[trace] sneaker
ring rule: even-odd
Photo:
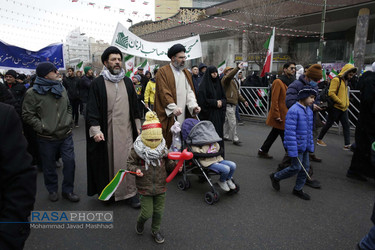
[[[351,150],[351,144],[347,145],[346,144],[343,148],[343,150],[347,151]]]
[[[273,157],[268,154],[269,153],[263,152],[260,148],[258,151],[258,156],[259,158],[268,159],[272,159]]]
[[[276,180],[274,176],[275,173],[271,173],[270,176],[271,181],[272,185],[273,188],[278,191],[280,190],[280,187],[279,180]]]
[[[244,122],[240,121],[242,122],[238,122],[239,127],[240,126],[244,126]]]
[[[223,182],[219,181],[218,180],[218,185],[219,185],[221,189],[227,192],[231,190],[230,189],[226,181]]]
[[[237,146],[241,146],[241,142],[239,141],[233,141],[233,144]]]
[[[162,236],[160,232],[152,232],[152,235],[156,243],[160,244],[164,243],[164,236]]]
[[[137,223],[135,229],[137,234],[140,235],[142,235],[144,231],[144,224],[142,224],[138,222]]]
[[[236,189],[236,186],[232,180],[233,179],[229,179],[228,181],[227,179],[227,184],[229,187],[229,188],[233,190]]]
[[[226,141],[230,141],[228,137],[223,137],[223,140]]]
[[[301,189],[302,190],[296,190],[294,188],[292,193],[298,197],[305,200],[310,200],[310,195],[309,195],[306,193]]]
[[[327,145],[323,140],[317,139],[317,145],[321,146],[326,147]]]
[[[306,180],[305,184],[310,187],[312,188],[316,188],[317,189],[321,188],[321,185],[319,181],[318,180],[314,180],[306,179]]]
[[[78,128],[80,126],[77,124],[75,124],[75,127]]]

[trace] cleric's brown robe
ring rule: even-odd
[[[156,81],[155,100],[155,106],[154,108],[162,125],[163,137],[165,138],[167,147],[169,148],[172,142],[172,134],[170,131],[170,129],[174,123],[174,117],[173,115],[169,117],[167,115],[165,109],[168,105],[168,104],[175,103],[177,104],[177,99],[175,79],[174,74],[170,65],[169,64],[160,68],[157,73],[155,77]],[[183,69],[183,72],[190,86],[194,93],[195,93],[194,87],[191,74],[187,69]],[[185,119],[191,117],[188,111],[186,113]],[[184,106],[180,108],[185,108]]]

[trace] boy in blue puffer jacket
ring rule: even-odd
[[[290,166],[278,172],[270,174],[270,176],[273,188],[278,191],[280,187],[279,181],[290,177],[297,174],[296,184],[293,190],[293,194],[302,199],[306,200],[310,200],[310,196],[302,190],[306,180],[306,172],[302,169],[300,161],[303,165],[308,173],[309,169],[309,152],[314,152],[314,146],[312,130],[313,130],[313,112],[310,108],[316,97],[317,93],[312,86],[304,86],[298,93],[298,100],[288,111],[286,116],[284,144],[292,161]]]

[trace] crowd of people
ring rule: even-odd
[[[221,174],[219,185],[225,192],[235,188],[232,176],[237,164],[225,160],[224,140],[242,146],[236,127],[241,124],[238,109],[239,101],[247,107],[249,103],[241,94],[241,85],[261,84],[261,79],[254,74],[246,79],[242,76],[243,63],[226,67],[221,76],[215,66],[208,66],[203,63],[186,68],[185,46],[176,44],[167,51],[170,62],[154,72],[146,71],[140,67],[132,78],[127,77],[122,66],[123,56],[120,50],[113,46],[108,47],[101,56],[103,69],[97,78],[90,67],[85,67],[83,77],[75,75],[74,68],[68,68],[67,75],[62,77],[55,65],[49,62],[38,63],[35,76],[27,77],[9,69],[4,76],[4,83],[0,83],[0,112],[2,119],[0,127],[6,141],[0,145],[1,170],[11,169],[11,177],[2,174],[1,201],[5,202],[3,207],[10,206],[6,215],[0,214],[0,218],[8,217],[15,221],[25,221],[35,202],[36,169],[42,170],[49,201],[56,202],[60,199],[56,167],[63,161],[61,196],[72,202],[78,202],[81,198],[74,192],[75,160],[73,137],[73,128],[79,126],[79,114],[84,116],[86,137],[87,191],[88,196],[99,195],[120,169],[124,168],[124,162],[128,162],[128,168],[137,175],[126,174],[125,180],[108,202],[124,200],[133,208],[141,208],[136,227],[137,234],[143,234],[145,220],[152,217],[152,234],[157,244],[165,241],[160,229],[165,200],[165,182],[166,170],[174,164],[164,159],[172,143],[171,127],[177,122],[181,124],[188,118],[211,121],[222,142],[214,145],[207,145],[207,151],[217,152],[221,147],[223,153],[204,167],[216,168]],[[352,64],[345,65],[338,76],[327,83],[327,93],[318,91],[323,72],[321,64],[312,64],[296,77],[296,62],[284,63],[282,72],[272,83],[270,108],[266,122],[272,129],[258,151],[259,158],[270,159],[269,150],[279,135],[283,143],[285,155],[275,172],[270,174],[272,188],[280,190],[280,180],[297,175],[296,184],[292,193],[301,199],[308,200],[312,197],[302,190],[305,184],[315,188],[321,188],[320,182],[312,178],[313,172],[309,161],[322,162],[314,153],[314,145],[327,146],[323,138],[334,122],[340,121],[344,129],[344,150],[354,151],[351,165],[347,172],[347,177],[363,181],[375,177],[374,162],[371,147],[375,140],[375,72],[367,72],[360,77],[357,85],[361,92],[360,116],[356,127],[355,145],[351,145],[348,117],[348,85],[358,71]],[[13,225],[11,233],[0,230],[0,245],[4,249],[21,248],[28,233],[21,235],[18,228],[26,225]],[[14,207],[12,199],[3,194],[12,195],[7,191],[11,185],[18,186],[11,190],[22,195],[22,206]],[[328,110],[328,119],[318,135],[319,111]],[[19,153],[18,158],[6,157],[11,150]],[[14,240],[3,235],[15,234]],[[368,239],[374,239],[374,233]]]

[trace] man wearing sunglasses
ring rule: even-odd
[[[48,197],[50,201],[55,202],[59,199],[58,193],[58,176],[56,172],[56,167],[55,158],[58,151],[61,155],[64,167],[63,170],[64,178],[62,184],[62,197],[76,203],[81,199],[73,191],[74,187],[75,161],[74,148],[72,134],[72,109],[69,103],[67,92],[61,82],[60,76],[55,65],[49,62],[43,62],[38,64],[36,71],[37,76],[34,85],[26,93],[22,108],[22,117],[25,123],[29,124],[37,134],[39,149],[44,177],[45,185],[49,193]]]

